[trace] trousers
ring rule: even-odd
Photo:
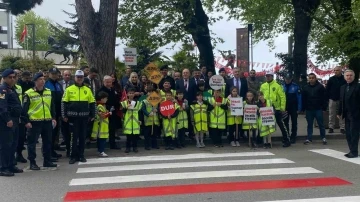
[[[145,148],[149,148],[150,147],[154,148],[157,147],[157,134],[161,133],[160,132],[160,130],[159,126],[154,125],[153,130],[153,134],[151,134],[152,128],[152,126],[144,126],[143,129],[143,133],[145,140]]]
[[[22,152],[26,138],[26,129],[24,123],[19,123],[19,128],[18,126],[19,133],[18,133],[19,135],[17,149],[17,155],[22,155]]]
[[[358,155],[359,133],[360,135],[360,120],[355,120],[350,116],[346,116],[345,119],[346,137],[347,141],[350,152],[355,155]]]
[[[278,110],[276,110],[275,113],[276,122],[280,129],[282,134],[283,140],[284,144],[285,143],[289,142],[289,136],[288,138],[289,134],[288,131],[285,126],[284,122],[282,118],[282,112]]]
[[[12,118],[13,122],[13,126],[12,128],[13,136],[10,151],[11,152],[10,157],[10,162],[12,166],[9,167],[11,167],[16,165],[17,163],[15,159],[15,155],[17,151],[18,144],[19,138],[19,118]]]
[[[288,109],[288,116],[283,120],[286,128],[289,133],[290,131],[290,126],[289,124],[291,118],[291,125],[292,123],[291,130],[291,139],[296,139],[297,135],[298,125],[298,114],[296,109],[290,109],[292,108]]]
[[[224,129],[213,128],[209,128],[210,137],[211,137],[213,144],[218,146],[222,145],[222,134],[223,136]]]
[[[12,144],[13,136],[13,132],[10,128],[6,126],[6,123],[0,123],[1,124],[0,129],[1,130],[0,135],[0,171],[6,170],[10,168],[11,166],[10,155],[11,157],[11,151],[10,149]]]
[[[42,141],[42,153],[44,158],[44,162],[50,162],[51,158],[52,133],[52,122],[50,121],[40,121],[38,122],[31,122],[32,126],[32,128],[27,129],[27,135],[28,143],[27,147],[28,151],[28,159],[30,162],[35,161],[36,157],[36,145],[40,135],[41,135]]]
[[[85,142],[87,134],[87,130],[89,123],[88,118],[84,118],[72,117],[68,119],[70,130],[71,135],[70,152],[70,157],[73,158],[84,158]]]

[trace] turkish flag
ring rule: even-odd
[[[24,27],[24,28],[21,34],[20,38],[20,42],[24,42],[25,38],[27,35],[27,28],[25,24]]]

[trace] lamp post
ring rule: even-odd
[[[253,60],[253,24],[248,24],[248,43],[250,47],[251,51],[251,70],[253,70],[253,63],[254,65]],[[249,57],[248,61],[250,59]]]
[[[28,23],[30,24],[26,24],[26,26],[31,26],[32,28],[32,42],[33,48],[32,46],[33,55],[33,59],[35,63],[35,48],[36,44],[35,35],[35,24],[33,23]]]

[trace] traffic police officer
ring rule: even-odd
[[[0,129],[1,133],[0,136],[0,176],[14,176],[14,173],[22,173],[23,171],[15,166],[15,153],[18,141],[18,131],[17,129],[21,112],[21,106],[19,98],[14,88],[16,81],[16,73],[11,69],[6,69],[2,74],[3,82],[0,86]]]
[[[69,164],[74,164],[76,161],[85,162],[87,161],[84,156],[85,143],[86,135],[86,129],[89,122],[94,120],[95,116],[95,100],[92,92],[90,88],[84,85],[84,72],[78,69],[75,74],[75,84],[67,88],[64,93],[62,101],[61,109],[62,115],[64,122],[69,122],[70,130],[71,134],[71,138],[70,159]]]
[[[24,95],[22,115],[22,120],[25,124],[25,126],[28,130],[27,134],[28,144],[28,158],[30,162],[30,170],[40,170],[39,166],[37,165],[35,160],[36,156],[36,144],[38,139],[41,133],[42,141],[42,149],[44,160],[43,167],[57,167],[57,164],[52,163],[51,158],[52,129],[57,125],[56,120],[55,107],[52,100],[51,91],[48,89],[44,88],[45,80],[43,73],[36,73],[33,78],[33,80],[35,83],[35,87],[26,91]]]

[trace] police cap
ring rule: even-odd
[[[41,77],[43,77],[44,76],[42,72],[40,72],[36,73],[33,77],[33,81],[35,81]]]
[[[7,77],[12,74],[15,74],[15,71],[12,69],[7,69],[2,72],[2,76],[3,78]]]

